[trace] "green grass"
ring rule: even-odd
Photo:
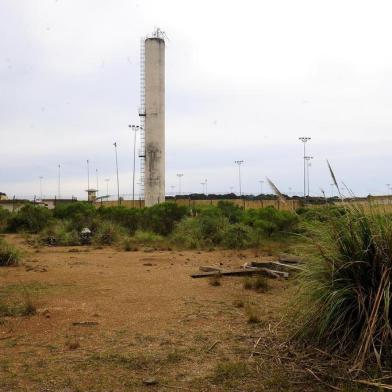
[[[19,250],[13,246],[9,244],[4,240],[0,238],[0,267],[3,266],[13,266],[18,265],[21,259],[21,254]]]
[[[381,367],[390,362],[392,345],[391,273],[392,269],[392,219],[389,214],[374,210],[369,205],[365,212],[364,206],[352,205],[347,207],[344,215],[331,220],[326,224],[313,226],[309,231],[309,245],[310,251],[307,255],[308,261],[299,277],[300,288],[299,295],[295,300],[297,307],[295,319],[300,321],[298,331],[296,336],[305,341],[310,342],[351,357],[353,368],[361,369],[376,363]]]
[[[224,383],[228,381],[238,381],[245,378],[250,374],[250,370],[248,366],[245,362],[225,361],[221,361],[223,362],[218,363],[215,368],[213,373],[212,380],[216,383]]]

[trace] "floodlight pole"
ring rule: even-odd
[[[132,206],[135,207],[135,176],[136,156],[136,135],[138,130],[143,128],[137,125],[129,125],[129,129],[130,127],[134,133],[134,137],[133,154],[133,169],[132,188]]]
[[[98,170],[96,167],[96,185],[97,195],[99,191],[99,181],[98,174]]]
[[[306,197],[306,158],[305,160],[306,154],[306,144],[310,139],[311,141],[311,137],[299,137],[299,139],[303,144],[303,189],[304,201]]]
[[[238,165],[239,175],[239,194],[241,198],[242,195],[241,178],[241,165],[245,162],[242,160],[237,160],[233,162]]]
[[[259,180],[260,186],[260,195],[262,195],[262,189],[264,181],[263,180]]]
[[[118,164],[117,147],[117,143],[115,142],[114,141],[113,145],[115,149],[115,156],[116,168],[117,186],[118,205],[121,205],[120,198],[119,178],[118,168]]]
[[[43,197],[42,192],[42,184],[43,176],[39,176],[40,186],[40,196],[41,202]]]
[[[307,163],[306,167],[307,169],[307,197],[311,196],[310,195],[310,187],[309,174],[309,170],[310,164],[311,166],[310,160],[313,159],[313,156],[305,156],[305,159]]]
[[[181,197],[181,178],[185,175],[182,173],[178,173],[177,176],[179,179],[179,186],[178,184],[179,190],[179,194]]]
[[[58,164],[58,199],[62,198],[61,197],[61,166],[62,165]]]
[[[208,185],[208,181],[209,180],[205,179],[205,191],[206,195],[208,195],[208,191],[207,187]]]
[[[87,173],[88,179],[87,177],[88,181],[88,185],[87,190],[90,190],[90,182],[89,167],[89,161],[87,158]]]
[[[109,183],[110,179],[108,178],[105,179],[106,185],[106,191],[107,189],[106,196],[110,197],[109,196],[109,192],[108,191],[109,187]]]

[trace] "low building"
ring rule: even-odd
[[[8,200],[8,198],[6,194],[2,192],[0,192],[0,200]]]

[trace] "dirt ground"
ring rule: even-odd
[[[208,279],[193,279],[189,276],[203,265],[219,265],[223,268],[238,267],[246,262],[261,257],[254,252],[220,251],[154,251],[147,249],[134,252],[125,252],[113,248],[73,247],[31,247],[19,236],[6,236],[8,240],[24,250],[24,261],[19,267],[0,268],[0,294],[9,299],[31,300],[38,310],[35,315],[3,318],[0,324],[0,391],[61,391],[65,392],[88,391],[258,391],[323,391],[327,387],[315,383],[312,375],[294,370],[290,358],[286,361],[278,357],[273,349],[284,344],[280,329],[282,313],[290,295],[290,282],[269,280],[269,290],[264,293],[243,289],[244,277],[222,277],[220,286],[213,286]],[[259,322],[249,323],[249,314],[256,314]],[[256,343],[259,354],[250,356]]]

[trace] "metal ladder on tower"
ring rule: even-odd
[[[143,37],[140,44],[140,105],[139,109],[140,125],[140,147],[139,151],[140,165],[140,198],[144,200],[144,191],[145,169],[145,160],[146,156],[145,149],[145,115],[146,117],[145,108],[145,38]]]

